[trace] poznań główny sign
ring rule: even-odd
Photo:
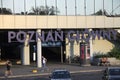
[[[67,37],[69,42],[72,41],[78,41],[82,40],[83,42],[83,40],[89,42],[90,39],[95,40],[96,38],[101,39],[102,36],[102,39],[115,40],[117,39],[117,31],[113,29],[105,30],[91,30],[91,31],[88,29],[84,29],[86,30],[78,31],[70,30],[66,32],[65,32],[61,30],[62,31],[56,31],[58,30],[54,31],[51,31],[51,30],[47,32],[47,35],[46,32],[42,31],[41,32],[41,33],[34,31],[26,31],[28,32],[24,31],[20,31],[18,32],[12,31],[8,31],[8,42],[10,43],[15,41],[13,40],[17,40],[17,42],[21,42],[21,43],[25,42],[27,36],[29,33],[29,36],[28,43],[33,42],[37,42],[38,40],[38,39],[42,41],[43,42],[53,41],[51,42],[60,41],[64,41],[64,35],[66,35],[66,39]],[[35,38],[32,37],[35,36]],[[22,35],[22,39],[21,37]]]

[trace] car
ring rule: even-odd
[[[91,60],[91,65],[98,66],[111,66],[110,61],[107,60],[109,59],[102,57],[104,58],[93,58],[92,62]]]
[[[104,70],[102,80],[120,80],[120,67],[109,67]]]
[[[57,70],[53,70],[53,72],[51,74],[50,79],[53,80],[72,80],[71,77],[70,72],[68,70],[64,69],[55,69]]]

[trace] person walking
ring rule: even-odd
[[[42,58],[42,72],[45,72],[43,71],[48,70],[47,65],[46,67],[47,60],[43,55]]]
[[[10,60],[7,60],[6,65],[5,77],[9,77],[7,76],[12,75],[12,71],[11,70],[12,64]]]

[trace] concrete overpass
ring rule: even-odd
[[[119,28],[120,26],[120,17],[115,17],[99,16],[49,16],[51,15],[47,16],[41,16],[37,15],[39,16],[31,15],[0,15],[0,29],[52,29],[50,28],[54,29],[58,29],[56,28],[63,29],[72,29],[70,28],[74,29],[79,28],[77,29],[86,28]]]
[[[41,32],[41,29],[83,29],[87,28],[92,29],[119,29],[120,27],[120,17],[115,17],[99,16],[52,16],[48,15],[50,16],[28,15],[0,15],[0,31],[1,29],[3,33],[5,29],[6,30],[10,30],[8,29],[16,30],[20,30],[24,29],[26,30],[33,29],[37,31],[37,32]],[[27,45],[27,40],[22,47],[22,57],[23,65],[29,65],[30,63],[30,59],[28,58],[30,55],[29,49],[29,45]],[[79,49],[79,45],[76,43],[75,42],[76,46],[73,46],[73,43],[71,43],[67,45],[66,48],[67,51],[66,52],[67,56],[72,56],[74,51],[75,54],[76,53],[80,53]],[[42,54],[41,49],[41,42],[40,39],[37,43],[37,66],[40,67],[41,67],[41,58]],[[99,49],[103,50],[103,49],[96,46],[99,44],[101,44],[102,43],[98,41],[93,43],[91,39],[90,44],[90,53],[93,53],[93,49],[94,47],[96,48],[95,50]],[[110,42],[104,41],[104,44],[106,44],[107,51],[111,49],[113,45]],[[92,47],[92,44],[94,44],[97,43],[97,45],[93,45]],[[94,54],[90,54],[91,58],[93,55]],[[76,48],[76,50],[73,50],[73,48]],[[28,36],[26,40],[30,37]]]

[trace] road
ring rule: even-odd
[[[89,72],[83,72],[71,73],[72,80],[101,80],[102,74],[102,72],[100,71],[93,71]],[[26,77],[12,78],[7,79],[8,80],[50,80],[49,77],[49,75],[43,75],[45,76],[41,75],[43,76],[36,76]],[[5,79],[3,79],[3,80],[7,80]]]

